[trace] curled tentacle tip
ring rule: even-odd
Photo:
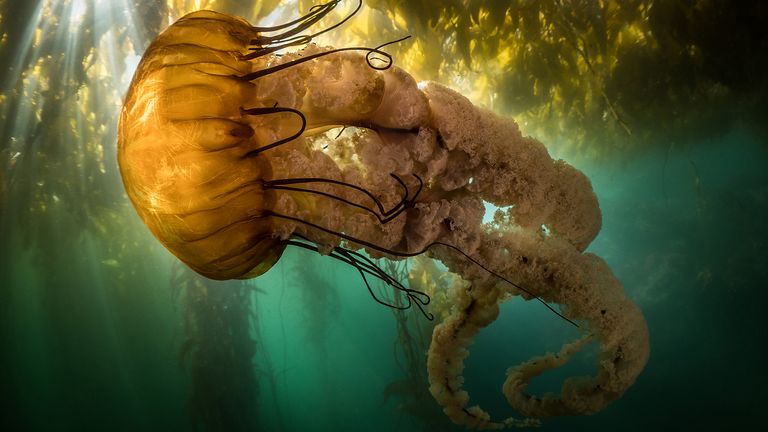
[[[418,301],[421,304],[425,306],[430,304],[431,300],[431,298],[428,294],[420,292],[416,292],[418,293],[411,296]]]

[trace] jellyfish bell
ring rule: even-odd
[[[207,12],[200,12],[183,19],[163,33],[149,48],[136,72],[122,111],[119,130],[118,159],[126,190],[142,219],[158,239],[181,260],[198,272],[214,280],[256,276],[265,272],[279,257],[282,250],[277,240],[271,236],[272,228],[269,218],[262,217],[263,212],[274,200],[273,194],[260,187],[259,179],[269,175],[270,167],[265,158],[242,158],[244,154],[257,146],[255,131],[239,112],[239,106],[255,96],[246,84],[230,79],[214,77],[216,73],[235,70],[245,73],[244,64],[225,52],[237,48],[237,42],[248,38],[247,26],[239,20]],[[203,27],[199,32],[187,25],[191,20]],[[213,16],[218,28],[210,28]]]
[[[365,254],[400,259],[428,252],[464,280],[442,322],[436,326],[429,351],[428,369],[431,392],[453,422],[477,428],[530,425],[527,420],[494,421],[478,407],[469,407],[461,373],[472,337],[498,316],[498,304],[513,295],[539,300],[559,316],[582,325],[602,346],[598,379],[566,384],[560,398],[548,397],[543,404],[526,396],[525,386],[546,364],[554,368],[585,343],[579,341],[564,348],[560,360],[525,364],[512,371],[503,389],[510,403],[530,417],[593,413],[619,397],[636,379],[648,359],[648,334],[641,312],[626,296],[604,261],[584,251],[600,230],[601,212],[588,178],[564,161],[553,160],[541,142],[522,135],[515,122],[473,105],[465,96],[435,83],[418,84],[407,72],[392,65],[391,57],[379,47],[324,48],[310,43],[313,37],[341,25],[361,8],[361,2],[343,21],[312,34],[305,34],[340,2],[334,1],[314,7],[303,17],[275,27],[255,27],[242,19],[210,11],[190,13],[169,27],[150,45],[136,71],[121,114],[117,157],[126,191],[145,224],[167,249],[200,274],[214,279],[255,278],[270,269],[288,246],[318,251],[356,268],[374,299],[390,307],[406,308],[414,304],[423,311],[430,298],[392,278]],[[408,299],[402,307],[378,299],[368,282],[369,277],[379,278]],[[494,226],[483,223],[485,202],[507,209]],[[336,127],[354,129],[335,139],[324,132]],[[562,305],[560,313],[544,302]]]

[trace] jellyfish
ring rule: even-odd
[[[193,270],[211,279],[253,278],[271,269],[287,246],[317,251],[357,268],[374,299],[391,307],[416,306],[428,316],[429,297],[386,274],[372,258],[400,259],[427,253],[467,282],[453,291],[451,312],[435,328],[428,355],[430,391],[452,421],[473,428],[486,429],[532,425],[532,418],[597,412],[630,388],[645,365],[649,350],[647,327],[639,309],[624,295],[621,285],[601,258],[584,252],[601,228],[601,212],[588,177],[564,161],[553,159],[539,140],[523,136],[514,120],[475,106],[459,93],[434,82],[418,83],[407,72],[393,64],[384,47],[321,47],[311,42],[315,36],[339,27],[359,10],[362,2],[340,22],[315,33],[307,33],[339,4],[339,0],[315,6],[305,15],[285,24],[269,27],[252,26],[246,20],[211,11],[200,11],[184,16],[158,36],[142,57],[123,105],[119,124],[118,161],[126,192],[144,223],[165,247]],[[563,347],[560,353],[539,358],[510,369],[503,390],[511,406],[530,419],[493,420],[479,407],[468,407],[469,395],[463,388],[462,365],[473,337],[498,316],[498,305],[514,295],[560,305],[560,312],[548,308],[583,329],[584,337]],[[561,364],[591,339],[601,346],[597,377],[565,382],[560,395],[530,396],[524,391],[531,378]],[[382,280],[407,298],[404,306],[389,304],[375,295],[367,280],[371,277]],[[503,209],[492,225],[483,223],[486,202]]]

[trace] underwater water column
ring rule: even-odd
[[[529,417],[596,413],[629,389],[648,360],[648,331],[640,310],[623,294],[623,288],[602,259],[583,252],[601,229],[600,209],[587,177],[562,160],[553,160],[540,142],[521,134],[515,122],[474,106],[467,98],[436,83],[417,84],[404,70],[392,66],[392,57],[380,48],[322,48],[310,43],[315,34],[296,36],[325,16],[339,2],[330,2],[283,26],[255,27],[241,19],[206,10],[184,16],[159,36],[147,50],[135,74],[121,116],[118,148],[121,171],[128,194],[149,229],[171,252],[197,272],[213,279],[250,278],[263,274],[276,263],[287,245],[325,253],[358,269],[367,285],[366,274],[385,281],[423,311],[430,298],[404,286],[354,249],[363,249],[374,256],[411,257],[428,251],[470,282],[452,315],[436,328],[430,350],[429,370],[432,393],[454,422],[476,427],[528,426],[536,421],[508,419],[495,423],[481,408],[469,407],[461,376],[465,348],[479,330],[497,318],[498,304],[513,294],[536,299],[567,321],[580,320],[588,329],[579,341],[564,346],[556,361],[532,360],[510,374],[504,388],[509,403]],[[551,368],[560,366],[594,336],[602,345],[597,377],[590,380],[567,380],[559,397],[530,398],[524,391],[530,379]],[[507,218],[499,217],[492,228],[483,225],[484,201],[507,208]],[[357,128],[353,136],[330,143],[323,132],[338,126]],[[357,13],[362,2],[344,20],[318,33],[334,29]],[[278,56],[274,53],[295,45],[303,49]],[[563,315],[547,304],[546,300],[563,305]]]
[[[177,265],[170,283],[184,311],[185,338],[179,349],[179,362],[189,373],[191,380],[191,394],[187,404],[187,410],[194,424],[207,430],[226,430],[239,431],[252,430],[258,427],[259,406],[258,397],[261,377],[257,375],[254,365],[256,351],[260,343],[251,332],[254,307],[252,300],[255,289],[239,281],[232,281],[225,284],[214,284],[183,267]]]
[[[563,157],[587,175],[599,200],[604,224],[587,251],[604,257],[646,317],[654,348],[645,372],[624,396],[598,415],[547,419],[542,429],[643,430],[658,428],[755,428],[761,414],[759,389],[767,377],[758,360],[765,357],[761,336],[765,279],[765,133],[765,57],[754,56],[766,42],[760,3],[699,2],[694,6],[666,3],[605,1],[590,9],[559,2],[456,2],[367,0],[356,18],[314,40],[321,47],[374,46],[409,35],[413,38],[383,49],[417,81],[437,81],[498,114],[514,117],[523,135],[537,136],[554,158]],[[144,50],[162,30],[193,9],[212,8],[268,27],[311,11],[312,2],[138,1],[65,0],[20,2],[4,0],[0,10],[0,136],[0,346],[3,350],[0,424],[7,429],[104,428],[117,423],[136,429],[188,429],[193,416],[217,409],[214,402],[191,414],[185,405],[195,388],[179,362],[180,345],[191,335],[183,327],[188,308],[170,295],[175,259],[149,234],[124,194],[114,155],[117,118],[129,81]],[[288,248],[273,270],[259,277],[253,307],[263,331],[254,366],[259,380],[256,421],[272,427],[274,416],[285,417],[286,430],[316,427],[353,431],[362,422],[419,430],[417,419],[436,408],[412,411],[406,394],[424,397],[423,370],[403,372],[391,361],[416,345],[416,364],[422,365],[428,344],[405,336],[393,347],[401,321],[392,322],[390,310],[375,307],[355,267],[346,270],[309,251]],[[515,415],[498,388],[509,365],[558,348],[579,332],[541,306],[517,297],[499,305],[499,318],[475,335],[462,375],[471,400],[497,419]],[[429,294],[432,323],[417,312],[393,311],[430,329],[447,318],[440,299],[449,292],[460,305],[467,285],[450,282],[430,292],[432,283],[450,276],[440,266],[422,284],[406,286]],[[525,392],[536,395],[558,390],[565,377],[593,373],[599,345],[592,341],[564,367],[532,379]],[[357,126],[316,135],[314,149],[351,147],[347,141],[365,133]],[[409,303],[391,287],[379,289],[367,273],[378,299],[400,307]],[[393,206],[401,201],[403,189],[393,177],[381,180]],[[341,20],[357,3],[344,1],[317,29]],[[321,268],[323,278],[310,271],[292,279],[293,266]],[[484,224],[492,223],[496,207],[484,201]],[[415,194],[418,180],[401,176],[411,193]],[[364,195],[349,192],[355,203],[371,206]],[[289,185],[341,194],[329,187]],[[313,320],[324,325],[311,340]],[[329,376],[338,394],[328,398]],[[503,207],[499,219],[505,225],[509,215]],[[200,284],[215,288],[216,282],[200,279]],[[209,331],[208,347],[218,343]],[[233,314],[224,321],[243,322]],[[439,421],[449,422],[438,407]]]
[[[180,401],[184,381],[177,367],[168,367],[166,356],[173,356],[170,340],[174,325],[171,299],[160,294],[168,281],[156,273],[159,256],[139,240],[143,233],[135,231],[136,219],[128,212],[116,168],[114,147],[109,145],[117,135],[116,108],[127,83],[121,80],[131,65],[117,54],[132,44],[140,45],[134,24],[116,26],[121,11],[118,2],[36,1],[32,2],[3,2],[0,11],[3,43],[0,50],[5,66],[0,74],[0,172],[0,231],[3,266],[0,272],[0,291],[3,298],[2,329],[3,370],[11,373],[3,389],[2,423],[10,430],[33,430],[107,427],[115,419],[130,412],[130,423],[138,429],[184,424]],[[165,405],[136,402],[154,397],[170,401]]]

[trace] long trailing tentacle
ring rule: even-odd
[[[563,315],[538,296],[487,267],[457,247],[448,243],[440,242],[434,242],[428,245],[419,251],[411,252],[396,251],[382,247],[371,242],[354,237],[347,234],[329,229],[316,224],[296,217],[280,214],[273,211],[268,211],[264,214],[274,217],[299,223],[338,237],[348,241],[353,242],[374,250],[391,255],[401,257],[413,257],[424,253],[434,246],[444,246],[458,253],[471,262],[490,274],[508,283],[519,290],[531,296],[542,304],[553,313],[574,326],[578,328],[578,324]]]
[[[423,315],[430,321],[434,320],[434,315],[423,308],[428,305],[431,300],[427,294],[413,289],[406,288],[398,281],[387,274],[367,258],[361,255],[357,257],[353,255],[353,251],[346,249],[336,247],[334,251],[349,259],[360,272],[364,269],[374,268],[377,274],[383,275],[378,277],[397,289],[405,293],[408,299],[408,305],[404,308],[408,308],[414,303]],[[389,306],[395,309],[403,309],[403,307],[394,305]],[[357,258],[362,258],[368,262],[364,263]],[[373,290],[368,286],[369,292]],[[380,301],[383,305],[388,303]]]
[[[289,68],[294,66],[326,56],[341,52],[352,51],[367,51],[366,60],[369,66],[376,70],[384,70],[388,69],[392,66],[393,60],[391,55],[377,48],[363,47],[348,47],[346,48],[339,48],[314,54],[291,61],[243,75],[234,75],[233,78],[243,81],[252,81],[257,79]],[[383,65],[377,65],[372,62],[373,58],[370,55],[377,54],[386,58],[384,59],[377,59],[383,62]],[[400,42],[410,38],[410,35],[405,37],[388,43],[389,44]]]
[[[358,262],[363,264],[364,267],[371,269],[376,273],[378,277],[387,283],[406,293],[418,304],[426,306],[431,302],[429,295],[423,292],[405,287],[402,283],[387,273],[368,257],[356,251],[344,248],[337,247],[333,250],[342,249],[347,254],[354,257]]]
[[[433,320],[434,316],[430,313],[426,312],[423,306],[429,305],[430,300],[429,296],[425,293],[405,287],[396,279],[384,271],[368,258],[361,254],[341,247],[334,247],[329,256],[347,264],[357,269],[360,273],[372,298],[379,303],[383,305],[391,308],[404,310],[410,308],[412,304],[416,304],[423,315],[429,320]],[[386,302],[380,299],[375,293],[367,280],[366,273],[381,280],[388,285],[404,293],[408,300],[408,305],[397,305]],[[283,244],[298,247],[317,252],[319,253],[319,248],[309,240],[299,235],[294,236],[303,241],[299,241],[292,239],[284,241]]]
[[[292,178],[288,179],[273,180],[264,182],[265,187],[283,186],[287,185],[313,183],[325,183],[344,186],[354,189],[363,193],[369,197],[375,204],[382,215],[387,216],[393,212],[407,200],[408,188],[404,187],[405,195],[399,204],[388,211],[384,209],[383,204],[368,190],[356,185],[333,179],[317,178]],[[313,193],[319,193],[319,191],[305,189],[301,190]],[[394,178],[398,178],[395,174],[391,174]],[[402,185],[404,183],[398,183]]]
[[[268,36],[260,35],[250,41],[253,47],[249,48],[250,53],[240,56],[240,60],[251,60],[294,46],[307,45],[316,37],[340,27],[358,13],[362,6],[362,0],[358,0],[358,4],[353,11],[340,21],[329,27],[309,35],[297,35],[322,19],[337,6],[340,0],[335,0],[328,3],[313,6],[307,14],[291,22],[276,26],[268,27],[252,27],[256,32],[265,33],[281,30],[296,25],[288,30],[275,36]],[[345,51],[367,51],[366,60],[370,67],[377,70],[385,70],[392,66],[392,56],[380,49],[384,47],[407,39],[411,36],[407,36],[400,39],[388,42],[374,48],[366,47],[353,47],[336,49],[316,54],[280,65],[237,77],[245,81],[251,81],[261,77],[322,56]],[[372,60],[379,60],[383,65],[374,65]],[[372,57],[373,54],[380,54],[386,58]]]
[[[360,273],[371,296],[376,302],[390,308],[403,309],[409,308],[411,304],[410,299],[408,304],[404,306],[398,306],[387,303],[382,300],[375,294],[367,280],[366,273],[376,276],[375,274],[366,269],[361,268],[357,263],[347,257],[332,252],[329,256],[351,266],[356,268]],[[294,246],[316,252],[319,252],[319,248],[313,245],[293,240],[287,240],[282,243],[289,246]]]
[[[352,11],[343,19],[337,23],[327,28],[310,35],[311,38],[313,38],[333,30],[339,27],[345,23],[357,14],[360,10],[362,6],[362,0],[358,0],[358,4],[353,11]]]
[[[253,27],[254,30],[260,33],[267,33],[276,31],[295,26],[284,32],[274,36],[268,36],[260,35],[249,42],[257,47],[251,48],[253,52],[243,57],[243,59],[247,60],[264,55],[266,51],[275,47],[267,47],[276,42],[283,42],[278,49],[272,49],[271,52],[291,46],[305,45],[312,41],[315,37],[338,28],[349,20],[358,13],[362,6],[362,0],[358,0],[358,3],[354,10],[347,15],[344,19],[325,29],[309,35],[296,35],[307,29],[322,19],[334,9],[338,4],[340,0],[335,0],[328,3],[313,6],[307,14],[291,22],[276,26],[270,27]]]
[[[266,27],[256,26],[251,27],[258,32],[272,32],[284,29],[297,24],[304,27],[300,31],[312,24],[307,25],[305,24],[311,21],[312,23],[316,22],[318,17],[321,18],[328,14],[338,4],[340,0],[333,0],[328,3],[313,6],[307,14],[292,21],[278,25]],[[258,39],[251,40],[251,44],[258,44]]]
[[[251,52],[240,57],[241,60],[251,60],[271,54],[289,47],[309,44],[311,41],[311,37],[307,36],[299,36],[282,41],[280,44],[265,46],[267,47],[254,48],[250,48]]]
[[[359,186],[341,181],[337,180],[321,178],[298,178],[264,181],[262,186],[266,189],[282,190],[315,194],[337,200],[370,213],[377,218],[381,224],[385,224],[393,220],[413,205],[421,192],[423,187],[423,181],[418,175],[412,174],[419,182],[419,187],[413,197],[409,197],[409,190],[407,186],[401,178],[395,174],[390,174],[404,190],[404,194],[399,203],[390,209],[386,211],[380,200],[374,196],[371,192]],[[348,200],[339,196],[329,193],[305,188],[289,186],[295,184],[303,184],[305,183],[324,183],[338,185],[348,187],[363,193],[371,199],[379,210],[379,213],[363,205]]]

